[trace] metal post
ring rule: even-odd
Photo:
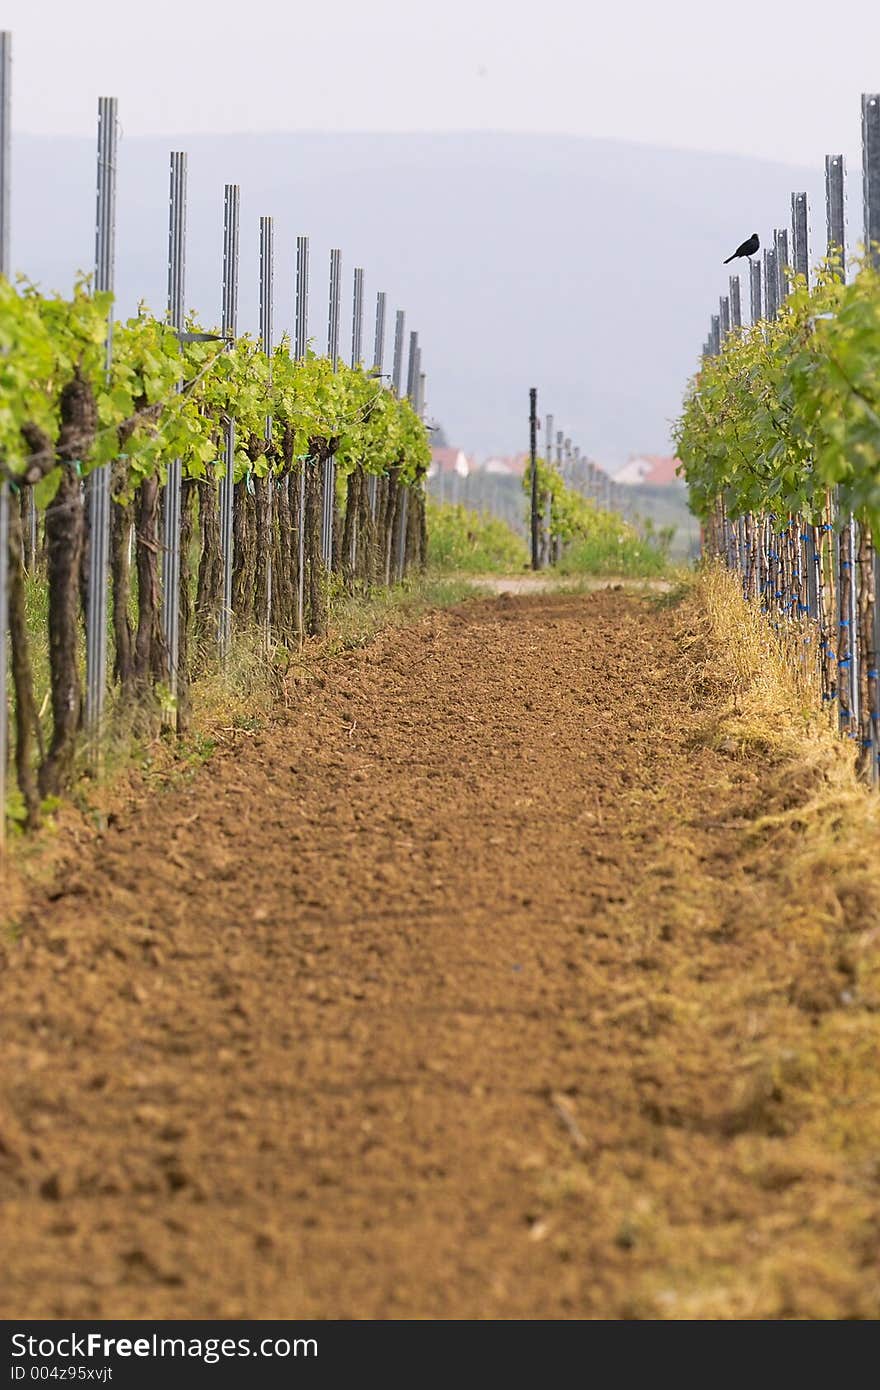
[[[330,273],[327,351],[334,373],[338,370],[339,356],[339,336],[341,277],[341,250],[333,249],[330,253]],[[328,571],[333,567],[333,528],[335,509],[335,491],[336,475],[335,458],[328,458],[324,463],[322,537],[322,559]]]
[[[788,233],[786,229],[777,229],[774,234],[777,280],[777,314],[782,306],[789,290],[788,272],[790,265],[788,242]]]
[[[845,164],[843,156],[839,154],[825,156],[826,216],[826,257],[840,261],[840,278],[846,280],[845,252],[846,248],[845,215]]]
[[[809,284],[809,219],[808,200],[806,192],[793,192],[791,196],[792,216],[792,253],[793,269],[797,275],[803,277]]]
[[[181,461],[176,459],[169,463],[164,498],[164,524],[162,570],[163,604],[163,627],[168,659],[169,688],[173,697],[176,693],[178,669],[179,635],[180,504],[181,496]],[[179,333],[184,329],[184,305],[187,155],[182,152],[173,152],[170,157],[168,294],[168,321]]]
[[[8,703],[7,678],[9,488],[5,479],[0,479],[0,852],[6,841],[6,780],[8,760]],[[8,279],[10,272],[9,245],[10,203],[11,97],[11,33],[4,31],[0,33],[0,276]]]
[[[272,372],[274,285],[274,229],[272,216],[261,216],[260,221],[260,265],[259,288],[260,338],[262,351],[269,357],[269,377],[268,384],[271,390]],[[273,575],[272,570],[272,544],[266,557],[266,636],[268,641],[272,612]],[[270,456],[270,470],[266,479],[267,493],[268,531],[271,538],[274,528],[274,497],[277,481],[274,475]],[[271,443],[273,427],[273,417],[267,413],[265,424],[265,436],[267,443]]]
[[[855,683],[850,650],[850,626],[845,616],[852,600],[852,520],[841,520],[836,488],[829,495],[829,514],[837,528],[832,546],[832,563],[838,582],[834,587],[833,599],[826,617],[829,644],[833,650],[831,660],[837,662],[836,677],[839,710],[842,726],[846,726],[846,713],[852,709],[852,692]],[[845,161],[841,154],[825,156],[826,228],[826,258],[834,264],[836,279],[846,280]]]
[[[721,350],[720,319],[720,315],[711,315],[711,326],[710,339],[713,355],[718,356]]]
[[[364,283],[364,272],[362,268],[355,268],[353,274],[351,365],[356,370],[362,363],[363,313]],[[357,551],[359,526],[357,512],[355,512],[353,523],[350,528],[350,552],[349,561],[354,569]]]
[[[308,306],[309,284],[309,238],[305,236],[298,236],[296,254],[296,291],[294,357],[297,362],[305,362],[308,346]]]
[[[0,34],[0,274],[9,279],[11,167],[11,83],[12,33],[3,30]]]
[[[734,274],[729,277],[730,328],[736,330],[742,327],[741,293],[740,278],[738,274]]]
[[[327,354],[332,364],[334,373],[338,370],[339,350],[339,333],[341,290],[341,252],[338,248],[330,251],[330,276],[328,322]]]
[[[529,418],[530,432],[531,528],[531,565],[534,572],[540,568],[539,541],[540,518],[539,513],[539,497],[537,467],[537,388],[530,388],[530,414]]]
[[[777,259],[775,246],[771,248],[765,248],[763,256],[764,284],[764,317],[768,321],[776,317],[778,306],[778,292]]]
[[[377,375],[381,378],[384,368],[385,320],[386,314],[386,293],[381,291],[377,293],[373,361],[373,368]]]
[[[416,367],[418,347],[418,333],[411,330],[409,338],[409,348],[407,378],[406,396],[412,401],[414,393],[417,367]]]
[[[863,204],[863,222],[866,253],[876,267],[880,268],[880,93],[865,93],[861,97],[862,120]]]
[[[553,432],[554,418],[553,414],[548,414],[545,421],[546,431],[545,463],[549,469],[553,464]],[[546,517],[539,520],[539,561],[544,549],[543,538],[540,529],[546,526]],[[549,537],[546,545],[549,550]]]
[[[298,236],[296,261],[295,348],[295,360],[302,363],[306,358],[308,343],[309,244],[308,236]],[[297,630],[301,644],[303,639],[304,623],[305,516],[306,463],[301,460],[299,472],[299,511],[297,618]]]
[[[762,317],[762,279],[760,262],[751,261],[750,266],[750,317],[752,325],[758,324]]]
[[[386,292],[377,292],[373,357],[373,369],[378,381],[382,378],[384,371],[385,327],[386,307]],[[375,518],[378,494],[378,475],[372,472],[368,478],[368,504],[371,517]]]
[[[236,431],[235,422],[230,419],[224,428],[224,467],[220,490],[220,523],[223,564],[223,597],[219,627],[220,656],[225,660],[228,654],[232,628],[234,549],[234,516]],[[237,336],[240,218],[240,187],[234,184],[226,184],[224,195],[221,330],[225,338],[232,340]]]
[[[396,396],[400,396],[402,376],[405,324],[405,311],[399,309],[396,313],[392,372],[392,388]]]
[[[103,718],[107,659],[107,610],[110,510],[110,464],[103,464],[88,476],[88,574],[86,616],[86,679],[85,724],[95,757]],[[99,98],[98,111],[95,264],[95,292],[112,292],[114,287],[115,224],[117,149],[117,98]],[[112,354],[113,312],[112,305],[108,315],[105,368],[109,374]]]
[[[723,342],[729,334],[731,325],[730,302],[728,297],[722,296],[719,300],[719,310],[721,341]]]
[[[422,351],[419,345],[417,331],[410,334],[410,352],[408,366],[408,382],[407,395],[415,414],[420,415],[419,396],[419,388],[421,377],[421,367]],[[400,527],[398,551],[399,557],[399,578],[403,579],[406,569],[406,557],[408,530],[407,524],[409,501],[409,488],[404,487],[401,501],[400,516]]]
[[[863,231],[866,257],[875,269],[880,269],[880,93],[864,93],[861,99],[863,195]],[[880,643],[880,606],[877,602],[877,585],[880,580],[880,555],[875,537],[872,542],[866,539],[866,543],[873,552],[873,597],[868,593],[866,600],[869,614],[872,621],[872,632],[865,645],[873,648],[873,663],[870,650],[859,653],[860,660],[866,660],[866,692],[872,708],[864,713],[870,717],[870,735],[872,750],[870,780],[873,785],[877,783],[880,731],[880,710],[877,705],[878,693],[878,680],[876,670],[871,669],[876,662]],[[865,529],[866,537],[871,533]]]
[[[354,272],[353,287],[352,331],[351,366],[356,368],[362,361],[363,312],[364,272],[362,268],[355,268]]]

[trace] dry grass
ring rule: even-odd
[[[858,968],[863,997],[880,1009],[880,797],[856,779],[854,745],[840,738],[831,717],[822,709],[819,682],[807,676],[798,659],[799,639],[783,644],[765,619],[742,599],[737,581],[726,571],[710,567],[699,574],[678,611],[686,690],[692,703],[709,710],[702,733],[709,745],[736,760],[760,758],[766,766],[760,782],[760,801],[752,807],[744,829],[752,865],[773,850],[779,891],[774,895],[774,916],[778,924],[829,931]]]

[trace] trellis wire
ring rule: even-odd
[[[163,629],[167,653],[169,690],[173,697],[177,690],[179,643],[180,510],[182,465],[179,458],[169,462],[164,498],[163,554],[162,559]],[[187,155],[183,152],[172,152],[170,159],[168,292],[168,320],[179,333],[184,330]]]
[[[234,520],[236,429],[234,420],[229,419],[224,426],[224,463],[219,496],[220,532],[223,572],[223,584],[218,636],[221,658],[225,661],[228,657],[232,628],[234,553]],[[240,186],[228,183],[224,188],[223,248],[221,294],[221,332],[228,341],[237,336],[238,311],[240,221]]]
[[[341,287],[341,251],[333,248],[330,253],[330,273],[328,319],[327,354],[330,359],[334,373],[339,369],[339,338]],[[335,458],[331,456],[324,462],[323,495],[322,557],[328,570],[332,567],[336,469]]]
[[[273,341],[274,264],[274,229],[272,216],[261,216],[260,221],[259,310],[261,348],[269,359],[269,383],[271,386],[272,374],[271,358]],[[267,641],[272,617],[272,592],[273,582],[271,544],[265,560],[266,568],[266,607],[265,620]],[[275,476],[271,472],[266,480],[267,494],[268,530],[272,536],[274,525],[274,494],[276,486]],[[267,415],[265,426],[265,439],[271,442],[273,425],[272,415]]]
[[[309,246],[309,237],[298,235],[296,256],[295,315],[295,333],[294,352],[296,362],[303,362],[306,358],[308,347]],[[304,635],[304,592],[306,465],[301,460],[299,470],[299,527],[298,542],[297,631],[301,643]]]
[[[9,488],[5,479],[0,479],[0,851],[6,843],[6,780],[8,761],[8,713],[7,662],[9,531]],[[10,219],[11,92],[11,34],[3,30],[0,34],[0,276],[8,279],[10,271],[9,243]]]
[[[107,655],[107,616],[111,464],[105,463],[91,473],[88,479],[88,576],[86,614],[86,666],[85,725],[92,744],[93,755],[97,755],[105,702]],[[98,106],[96,220],[95,249],[95,289],[99,292],[113,292],[114,284],[116,185],[117,161],[117,99],[110,97],[101,97]],[[108,314],[106,345],[106,367],[109,374],[112,356],[113,310],[112,304]]]

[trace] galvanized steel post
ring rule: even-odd
[[[416,362],[418,346],[418,335],[417,331],[411,331],[409,337],[409,347],[407,377],[406,396],[412,401],[415,387],[416,367]]]
[[[327,354],[331,362],[333,372],[337,373],[339,362],[339,336],[341,289],[341,251],[337,248],[330,251],[330,273],[329,288]],[[323,483],[322,550],[322,559],[328,571],[332,568],[336,470],[334,457],[325,460]]]
[[[7,634],[8,626],[8,537],[10,497],[8,483],[0,478],[0,851],[6,843],[6,780],[8,760]],[[9,239],[10,215],[11,88],[11,33],[0,31],[0,276],[8,279],[10,272]]]
[[[729,276],[729,290],[730,324],[731,329],[738,329],[742,327],[741,293],[740,278],[737,273]]]
[[[762,278],[760,262],[750,262],[750,319],[753,326],[762,319]]]
[[[352,334],[351,359],[351,367],[357,367],[362,361],[363,313],[364,279],[364,269],[355,267],[353,281]]]
[[[846,276],[845,186],[845,164],[843,156],[839,154],[825,156],[826,216],[826,256],[840,261],[840,278],[845,280]]]
[[[537,388],[530,388],[530,413],[529,418],[530,440],[531,525],[531,565],[534,572],[540,568],[539,540],[540,526],[540,517],[537,466]]]
[[[223,595],[219,626],[219,641],[221,656],[225,660],[228,654],[232,627],[234,550],[234,519],[236,428],[234,420],[229,419],[224,430],[224,466],[220,489],[220,524],[223,565]],[[240,187],[234,184],[226,184],[224,190],[221,331],[226,341],[233,341],[237,334],[240,226]]]
[[[85,724],[95,758],[103,718],[107,661],[107,615],[111,466],[105,463],[90,473],[87,484],[88,508],[88,573],[86,615],[86,673]],[[114,280],[117,143],[117,98],[99,98],[98,112],[95,262],[95,291],[113,293]],[[113,309],[111,305],[108,315],[105,367],[109,374],[112,355]]]
[[[776,259],[777,287],[777,303],[776,308],[777,314],[788,294],[789,286],[788,272],[790,265],[788,242],[788,233],[786,229],[777,229],[774,234],[774,239]]]
[[[308,347],[308,309],[309,287],[309,238],[305,236],[298,236],[296,250],[296,284],[294,352],[295,361],[302,362],[306,359]]]
[[[162,569],[163,609],[163,627],[168,659],[169,688],[172,696],[176,695],[178,670],[179,636],[180,511],[181,493],[181,460],[175,459],[169,463],[165,488]],[[170,163],[168,290],[168,321],[180,333],[184,328],[185,302],[185,252],[187,157],[184,152],[172,152]]]
[[[261,216],[260,221],[260,257],[259,298],[260,334],[261,349],[269,359],[269,386],[271,390],[272,372],[274,285],[274,229],[272,216]],[[266,571],[266,612],[265,617],[267,642],[272,616],[272,593],[273,585],[272,556],[273,548],[271,542],[265,559]],[[269,537],[274,533],[274,497],[277,481],[273,472],[270,454],[270,470],[266,479],[267,495],[268,527]],[[271,443],[273,427],[272,414],[267,414],[265,425],[265,436],[267,444]]]
[[[377,380],[381,380],[384,374],[385,325],[386,311],[386,293],[380,290],[377,294],[376,307],[373,358],[373,372]],[[375,473],[371,473],[368,478],[368,504],[371,517],[375,518],[378,493],[378,477]]]
[[[774,248],[765,248],[763,258],[764,317],[769,321],[776,317],[778,306],[777,252],[774,244]]]
[[[792,216],[792,262],[795,273],[809,281],[809,219],[808,200],[806,192],[793,192],[791,196]]]
[[[880,267],[880,93],[864,93],[861,99],[862,130],[863,196],[863,224],[866,253],[876,267]]]
[[[295,337],[294,350],[295,362],[302,362],[306,359],[308,347],[309,244],[308,236],[297,236],[296,267]],[[298,546],[297,630],[302,643],[304,630],[305,523],[306,463],[301,459],[299,473],[299,498],[298,507],[299,523]]]
[[[392,371],[392,388],[396,396],[400,396],[402,377],[404,344],[405,326],[405,311],[399,309],[396,313]]]
[[[380,379],[384,371],[385,321],[386,315],[386,295],[384,291],[377,292],[373,357],[373,370]]]

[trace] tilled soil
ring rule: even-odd
[[[880,1163],[867,1121],[879,1109],[857,1064],[877,1054],[877,1013],[853,1007],[838,950],[805,918],[803,932],[773,932],[778,850],[750,853],[744,828],[762,805],[763,762],[713,752],[702,735],[708,714],[685,698],[673,621],[656,599],[607,594],[503,597],[428,616],[332,663],[299,694],[295,709],[179,787],[124,812],[24,914],[1,975],[0,1130],[4,1317],[449,1318],[876,1316],[880,1310]]]

